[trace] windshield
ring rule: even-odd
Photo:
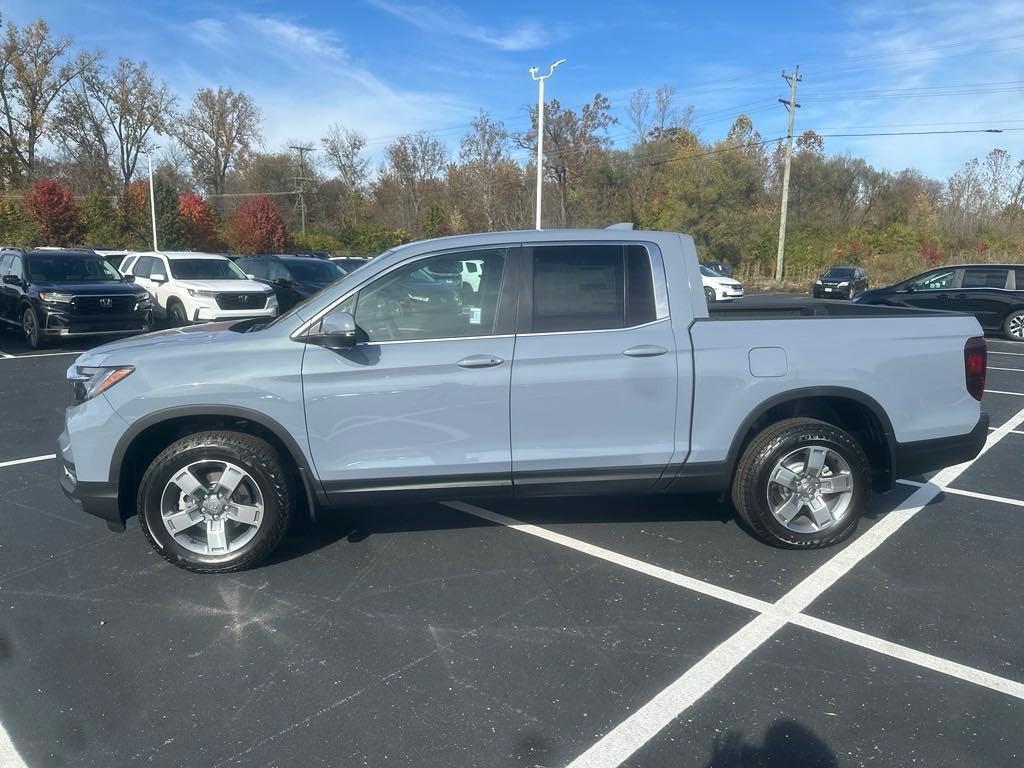
[[[317,283],[328,283],[338,279],[346,274],[341,268],[332,262],[323,260],[300,260],[296,259],[285,262],[295,280],[300,282]]]
[[[702,275],[717,278],[721,277],[721,275],[715,272],[715,271],[704,265],[700,265],[700,271]]]
[[[853,278],[854,270],[849,268],[831,268],[823,275],[824,278],[845,279]]]
[[[223,279],[244,280],[249,279],[234,263],[227,259],[213,258],[203,258],[187,259],[170,259],[170,269],[173,277],[182,280],[219,280]]]
[[[26,258],[29,279],[36,282],[77,282],[100,281],[121,281],[121,274],[102,257],[93,257],[56,254],[52,255],[31,255]]]

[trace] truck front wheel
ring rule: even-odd
[[[767,427],[750,442],[739,461],[733,481],[732,498],[737,511],[758,538],[774,546],[807,549],[833,545],[848,537],[857,527],[869,488],[869,463],[859,443],[845,431],[825,422],[807,418],[793,418]]]
[[[273,446],[258,437],[231,431],[206,431],[185,437],[171,444],[154,459],[143,475],[138,494],[138,510],[141,526],[147,538],[159,554],[173,564],[195,572],[210,573],[240,570],[252,566],[267,556],[279,543],[287,526],[291,508],[291,495],[281,458]]]

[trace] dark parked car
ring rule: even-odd
[[[270,286],[277,296],[279,312],[286,312],[299,302],[313,295],[345,275],[345,271],[338,265],[328,260],[315,257],[283,255],[237,257],[235,263],[249,276]]]
[[[702,264],[723,277],[727,277],[731,278],[733,275],[733,269],[727,262],[719,260],[702,262]]]
[[[863,268],[850,266],[834,266],[825,271],[815,282],[812,288],[814,298],[842,298],[851,299],[859,293],[868,290],[869,284],[867,274]]]
[[[999,332],[1016,341],[1024,341],[1024,265],[963,265],[938,268],[916,276],[892,286],[868,291],[854,299],[860,303],[956,311],[973,314],[986,331]]]
[[[332,257],[329,261],[341,267],[347,274],[369,263],[371,259],[359,257]]]
[[[19,328],[32,349],[38,348],[50,337],[129,335],[150,331],[152,325],[152,308],[150,296],[142,287],[133,284],[133,279],[122,276],[107,260],[91,251],[49,249],[24,252],[6,251],[0,254],[0,318],[4,326]]]

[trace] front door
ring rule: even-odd
[[[360,492],[389,489],[457,496],[466,487],[479,492],[511,491],[511,455],[509,425],[509,393],[514,345],[514,248],[492,248],[419,257],[379,276],[346,300],[341,308],[354,313],[357,326],[357,347],[339,352],[308,344],[304,357],[302,375],[310,449],[321,480],[333,503],[344,503]],[[460,258],[479,259],[482,278],[477,291],[468,291],[435,279]]]
[[[655,300],[657,292],[664,296],[664,272],[660,261],[643,245],[590,244],[586,245],[542,245],[525,249],[523,287],[519,303],[519,325],[512,376],[511,411],[513,479],[517,496],[602,489],[621,491],[643,490],[653,485],[668,464],[676,446],[677,356],[682,354],[689,370],[689,340],[678,346],[668,315],[667,302]]]
[[[944,268],[929,272],[912,279],[902,286],[897,295],[897,301],[913,307],[925,309],[949,311],[955,310],[954,288],[958,287],[962,271],[956,268]]]

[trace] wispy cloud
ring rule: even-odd
[[[477,42],[505,51],[522,51],[540,48],[564,34],[557,28],[550,28],[533,21],[520,22],[506,31],[474,23],[466,17],[464,13],[455,8],[421,4],[405,4],[392,2],[388,0],[370,0],[371,5],[421,30],[436,33],[445,33]]]

